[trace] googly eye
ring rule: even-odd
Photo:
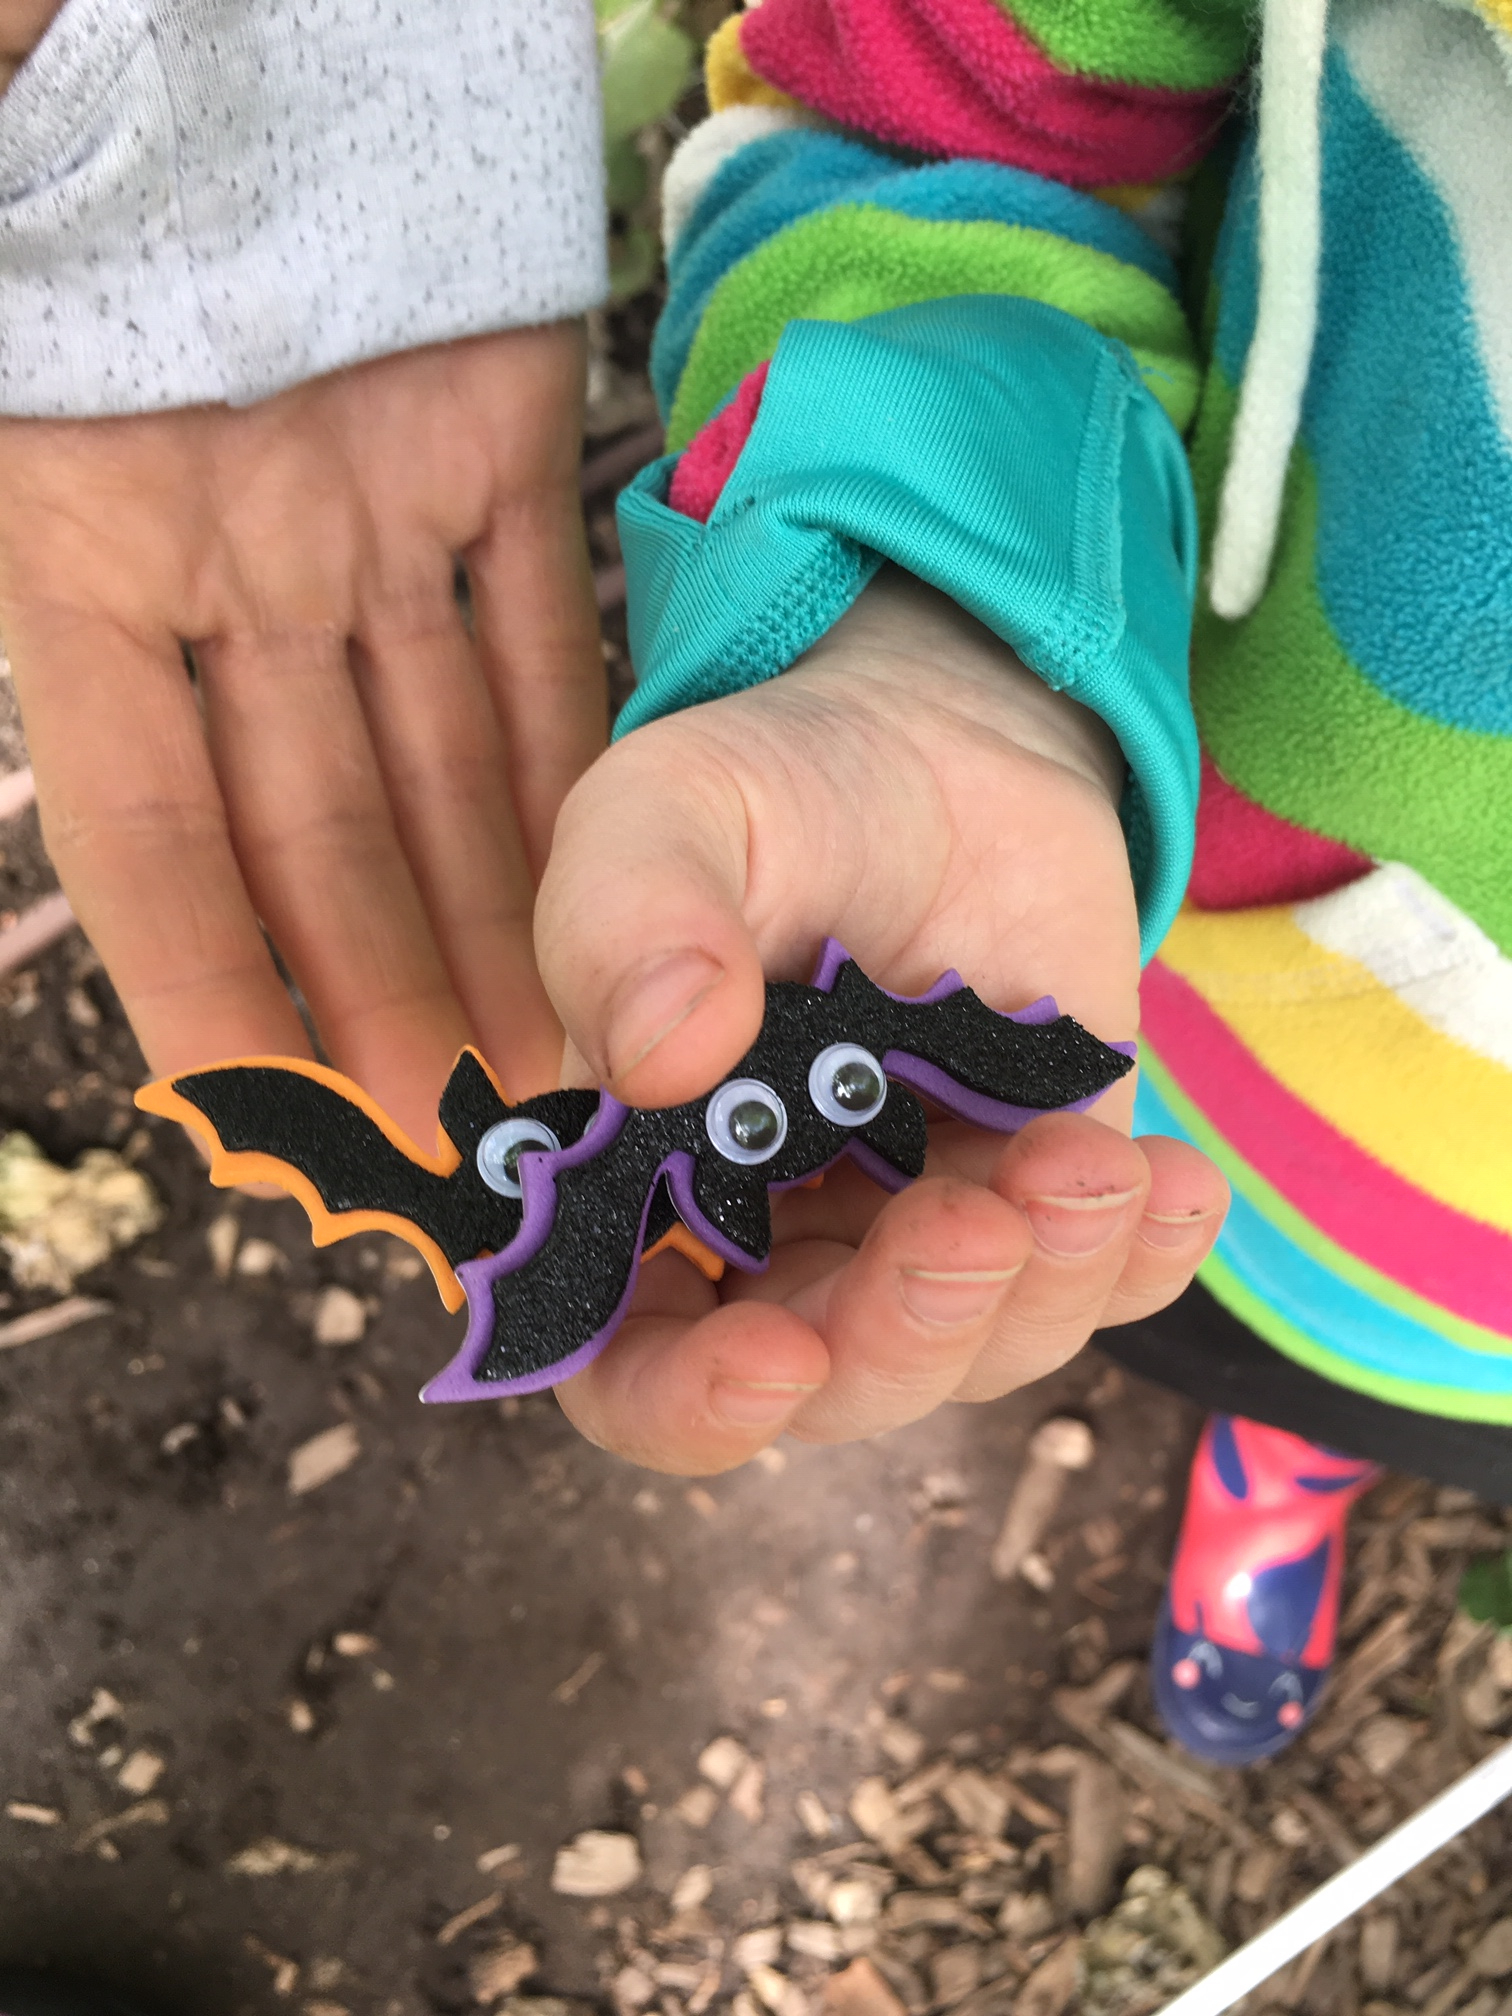
[[[728,1160],[745,1166],[766,1162],[778,1153],[787,1137],[788,1119],[783,1101],[771,1087],[754,1079],[735,1079],[724,1084],[713,1094],[706,1109],[706,1130],[715,1149]]]
[[[888,1091],[887,1078],[878,1059],[866,1049],[854,1043],[841,1043],[828,1046],[813,1060],[808,1077],[808,1089],[813,1104],[824,1117],[841,1126],[860,1127],[875,1119],[885,1103]]]
[[[526,1118],[512,1118],[497,1123],[486,1131],[479,1142],[476,1157],[477,1168],[484,1182],[498,1194],[518,1199],[523,1195],[518,1169],[521,1153],[560,1150],[561,1144],[555,1133],[541,1122]]]

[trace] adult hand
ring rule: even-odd
[[[34,49],[62,5],[62,0],[0,0],[0,91],[7,87],[18,69]]]
[[[252,1053],[309,1054],[305,1033],[264,937],[264,928],[304,997],[328,1053],[428,1148],[434,1137],[436,1099],[458,1046],[477,1040],[515,1098],[557,1082],[562,1036],[534,968],[530,913],[560,801],[605,740],[605,682],[578,496],[583,350],[580,329],[559,324],[405,353],[309,383],[248,409],[198,408],[124,419],[0,422],[0,621],[23,709],[49,851],[82,923],[109,969],[155,1074]],[[459,562],[471,584],[471,632],[453,592]]]
[[[629,1104],[672,1105],[711,1089],[747,1049],[761,1022],[766,977],[807,978],[822,937],[833,932],[875,980],[899,992],[920,992],[952,965],[994,1006],[1011,1009],[1048,992],[1104,1040],[1132,1037],[1138,1022],[1138,930],[1123,837],[1116,814],[1123,762],[1101,723],[1036,680],[983,628],[921,584],[886,571],[820,645],[778,680],[639,729],[592,768],[564,805],[536,916],[541,970],[590,1080],[602,1078]],[[819,1188],[775,1197],[772,1266],[761,1276],[728,1273],[716,1291],[674,1253],[646,1268],[628,1319],[595,1364],[557,1390],[564,1409],[589,1438],[668,1471],[714,1471],[742,1461],[784,1429],[816,1441],[866,1436],[919,1417],[947,1398],[988,1399],[1044,1374],[1078,1350],[1094,1328],[1151,1314],[1183,1289],[1220,1226],[1226,1186],[1206,1158],[1175,1140],[1127,1138],[1133,1087],[1125,1080],[1089,1115],[1047,1115],[1009,1142],[953,1122],[933,1125],[926,1177],[891,1201],[846,1161]]]

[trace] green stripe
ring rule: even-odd
[[[1462,1348],[1505,1358],[1512,1353],[1512,1340],[1459,1317],[1383,1275],[1320,1232],[1237,1151],[1183,1091],[1146,1042],[1141,1047],[1140,1069],[1148,1074],[1156,1090],[1192,1138],[1272,1225],[1325,1268],[1363,1293]]]
[[[1328,621],[1317,590],[1314,557],[1319,506],[1318,479],[1312,460],[1299,445],[1292,455],[1280,538],[1269,589],[1253,616],[1232,625],[1215,616],[1200,594],[1194,634],[1193,704],[1204,744],[1228,779],[1270,811],[1376,857],[1406,862],[1474,919],[1507,955],[1512,949],[1512,738],[1476,733],[1418,717],[1376,690],[1348,656]],[[1211,524],[1237,400],[1215,365],[1209,373],[1191,461],[1205,527]]]
[[[1128,345],[1151,392],[1180,430],[1195,413],[1198,377],[1192,339],[1178,302],[1158,280],[1108,254],[1029,227],[914,219],[869,204],[828,208],[777,233],[729,270],[710,298],[676,394],[668,429],[668,449],[677,451],[686,444],[745,375],[772,356],[784,328],[795,319],[847,323],[893,309],[961,296],[1010,295],[1041,301]]]
[[[1178,91],[1207,90],[1234,77],[1246,65],[1254,10],[1247,0],[996,0],[1000,10],[1018,23],[1059,68],[1089,76]]]
[[[1279,1352],[1340,1386],[1419,1412],[1484,1423],[1512,1424],[1512,1394],[1469,1393],[1459,1389],[1415,1382],[1363,1368],[1354,1361],[1344,1358],[1292,1324],[1251,1291],[1217,1255],[1211,1255],[1199,1266],[1198,1277],[1206,1289],[1241,1321]]]

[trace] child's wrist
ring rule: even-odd
[[[974,688],[980,693],[984,722],[1026,751],[1047,758],[1086,781],[1116,810],[1126,788],[1126,762],[1116,738],[1101,717],[1063,692],[1050,689],[1000,638],[948,597],[896,567],[886,565],[833,629],[798,664],[818,669],[832,650],[843,650],[849,663],[863,655],[881,675],[893,670],[914,684],[934,673],[951,679],[958,702]]]

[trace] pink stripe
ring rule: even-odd
[[[978,158],[1015,165],[1079,187],[1160,180],[1193,166],[1215,138],[1231,93],[1226,87],[1188,94],[1061,72],[992,0],[767,0],[741,18],[740,47],[760,77],[849,127],[931,155]]]
[[[1320,896],[1363,876],[1373,865],[1370,859],[1340,842],[1312,833],[1265,809],[1225,779],[1204,750],[1196,830],[1195,856],[1187,894],[1199,909],[1226,910],[1292,903]]]
[[[667,497],[670,507],[703,523],[707,523],[754,427],[770,367],[769,359],[746,376],[732,401],[702,427],[685,448],[673,472]]]
[[[1386,1277],[1455,1315],[1505,1336],[1512,1302],[1512,1238],[1443,1204],[1390,1170],[1323,1119],[1271,1075],[1189,984],[1157,960],[1146,969],[1141,990],[1143,1033],[1184,1092],[1241,1156],[1326,1237]]]

